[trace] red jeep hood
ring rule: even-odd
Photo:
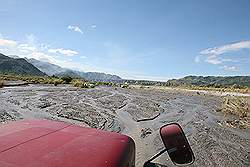
[[[20,121],[14,122],[0,126],[0,166],[13,167],[66,167],[77,167],[81,166],[92,167],[112,167],[133,165],[134,161],[135,148],[133,140],[130,137],[116,133],[108,132],[100,130],[78,126],[61,122],[42,120],[28,120],[24,121]]]

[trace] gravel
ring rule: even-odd
[[[99,87],[92,89],[81,89],[63,85],[56,86],[48,85],[27,85],[29,86],[10,87],[0,88],[0,122],[3,123],[23,119],[30,119],[34,118],[42,119],[59,120],[76,124],[125,134],[130,136],[135,140],[136,146],[136,166],[143,166],[143,163],[153,155],[162,150],[164,147],[159,135],[159,128],[165,124],[173,122],[177,122],[182,126],[196,157],[195,163],[190,166],[250,166],[249,156],[250,150],[249,145],[250,133],[250,129],[231,128],[222,122],[227,122],[227,118],[221,113],[216,111],[221,106],[221,97],[208,94],[202,94],[190,91],[183,91],[167,89],[166,90],[148,89],[141,89],[137,88],[127,89],[107,87]],[[155,160],[155,164],[161,164],[161,166],[174,166],[166,153]]]

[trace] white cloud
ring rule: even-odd
[[[216,64],[214,65],[221,64],[222,64],[222,60],[218,59],[217,56],[213,55],[208,56],[205,60],[207,62],[211,64]]]
[[[239,66],[240,61],[239,59],[225,58],[226,55],[223,54],[233,52],[239,51],[243,49],[250,49],[250,41],[239,41],[241,42],[237,42],[224,45],[223,46],[210,48],[200,51],[200,55],[196,56],[194,60],[197,64],[198,63],[202,61],[206,62],[210,64],[216,65],[220,65],[220,68],[226,71],[239,71],[239,67],[233,66],[233,63],[238,63]],[[226,65],[230,62],[230,66]]]
[[[58,49],[49,49],[48,52],[53,53],[57,53],[62,54],[68,56],[73,56],[78,54],[79,53],[73,50],[60,48],[56,48]]]
[[[20,52],[26,53],[33,52],[36,50],[37,50],[35,46],[32,46],[28,44],[19,44],[18,47],[20,50]]]
[[[52,63],[56,63],[57,61],[54,57],[50,56],[43,52],[35,51],[25,56],[29,57],[27,58],[32,58],[42,61],[44,61]]]
[[[234,71],[239,71],[239,68],[235,66],[225,66],[227,65],[220,67],[226,71],[231,71],[236,72]]]
[[[227,58],[221,60],[224,62],[238,62],[238,61]]]
[[[91,25],[91,28],[95,29],[97,26],[95,25]]]
[[[233,43],[218,47],[210,48],[203,50],[200,52],[202,55],[221,55],[221,54],[233,51],[237,51],[243,49],[250,48],[250,41],[243,41],[239,42]]]
[[[227,62],[230,60],[228,59],[224,59],[220,58],[220,55],[230,52],[237,51],[244,49],[250,49],[250,41],[240,41],[242,42],[237,42],[229,44],[228,44],[218,47],[209,48],[201,51],[200,54],[201,56],[205,56],[205,61],[212,64],[222,64],[223,62]],[[234,62],[235,60],[230,59],[231,62]],[[195,61],[196,62],[198,62],[196,56]]]
[[[69,30],[74,30],[72,31],[78,32],[82,34],[83,34],[83,31],[79,28],[81,27],[70,25],[68,27]]]
[[[70,61],[64,61],[65,57],[59,57],[56,55],[50,53],[56,53],[63,54],[69,56],[70,56],[78,54],[78,52],[72,50],[59,48],[61,49],[50,49],[49,45],[43,43],[39,43],[36,36],[32,34],[28,35],[27,34],[25,40],[21,41],[8,40],[0,38],[0,52],[6,55],[16,55],[20,57],[34,58],[38,60],[49,62],[54,64],[61,65],[64,67],[76,67],[73,63],[74,62],[68,63]],[[79,67],[80,65],[79,63],[77,67]]]
[[[43,43],[38,46],[42,49],[40,50],[47,51],[50,47],[50,45],[48,45]]]
[[[12,47],[17,45],[17,42],[13,40],[6,39],[0,38],[0,46],[8,47]]]

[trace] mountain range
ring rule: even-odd
[[[215,87],[219,87],[236,86],[241,86],[239,87],[245,86],[250,87],[250,76],[205,76],[207,77],[201,76],[187,76],[185,77],[180,79],[176,79],[168,80],[166,84],[168,86],[202,86]]]
[[[36,67],[41,71],[45,73],[50,76],[55,75],[58,73],[61,73],[66,71],[68,69],[65,69],[57,65],[52,64],[47,62],[37,60],[33,58],[27,59],[29,58],[24,58],[26,61],[30,63]]]
[[[83,78],[90,81],[100,81],[105,82],[114,81],[118,81],[122,80],[122,78],[116,75],[106,74],[107,73],[91,72],[86,72],[68,69],[59,66],[48,62],[42,61],[32,58],[20,58],[19,56],[15,55],[6,56],[2,54],[0,55],[2,55],[10,59],[8,60],[14,62],[12,63],[13,67],[9,66],[2,66],[1,64],[2,69],[0,69],[0,71],[5,72],[9,71],[10,72],[15,73],[19,73],[20,70],[21,74],[27,74],[31,75],[33,74],[41,76],[36,72],[40,71],[43,75],[47,75],[52,76],[52,75],[61,76],[70,76],[76,78]],[[20,60],[24,61],[26,63],[27,68],[31,67],[32,66],[36,68],[35,72],[33,70],[34,68],[27,69],[23,71],[19,69],[18,71],[16,70],[13,71],[16,61],[20,61]],[[28,67],[27,65],[28,63],[29,65]]]
[[[86,80],[92,81],[111,82],[124,83],[146,85],[152,85],[175,86],[198,86],[219,87],[236,86],[240,87],[245,86],[250,87],[250,76],[205,76],[207,77],[201,76],[187,76],[183,78],[177,79],[171,79],[166,82],[135,80],[125,80],[118,76],[114,75],[96,72],[86,72],[78,71],[60,67],[60,66],[51,63],[38,60],[31,58],[32,59],[25,58],[21,58],[15,55],[7,56],[0,53],[0,73],[9,73],[30,75],[41,76],[47,76],[45,75],[52,76],[52,75],[59,76],[70,76],[76,78],[82,78]]]
[[[4,55],[0,53],[0,73],[6,73],[21,74],[30,75],[41,76],[45,76],[46,74],[38,69],[38,68],[26,61],[25,59],[21,58],[12,58]]]
[[[51,75],[62,76],[70,76],[72,77],[83,78],[90,81],[103,81],[101,82],[117,81],[122,80],[122,78],[116,75],[106,74],[107,73],[91,72],[86,72],[74,70],[69,69],[60,67],[60,66],[47,62],[40,61],[32,58],[30,59],[28,59],[26,58],[27,61],[32,64],[40,70],[48,75],[53,76]]]

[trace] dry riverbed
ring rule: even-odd
[[[194,152],[196,159],[195,163],[191,166],[250,166],[250,149],[249,145],[250,133],[250,129],[242,129],[229,127],[226,123],[227,120],[235,120],[236,118],[232,116],[224,117],[222,113],[216,111],[221,106],[221,97],[207,94],[187,91],[147,89],[138,89],[140,88],[127,89],[107,87],[99,87],[92,89],[81,89],[63,85],[58,86],[38,85],[27,85],[29,86],[10,87],[0,88],[0,122],[3,123],[16,120],[38,118],[64,121],[77,124],[83,126],[88,126],[129,135],[136,141],[136,166],[141,167],[146,160],[164,148],[159,135],[159,129],[162,125],[173,122],[179,123],[183,128]],[[164,166],[174,166],[166,153],[154,161]]]

